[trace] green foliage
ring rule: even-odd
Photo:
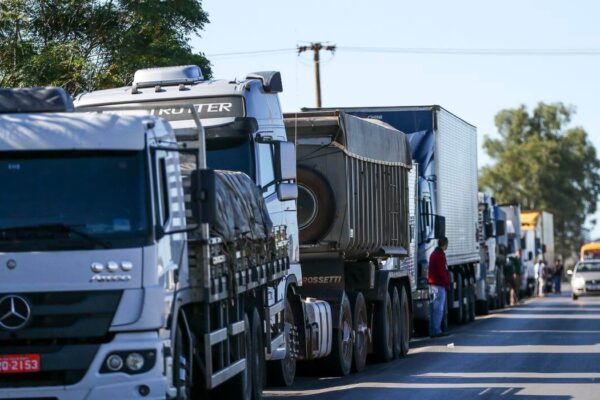
[[[208,16],[202,9],[200,0],[0,0],[0,86],[10,87],[25,86],[62,86],[73,94],[83,91],[124,85],[130,83],[136,69],[157,66],[195,64],[201,67],[206,77],[211,75],[210,63],[203,55],[194,53],[188,43],[190,36],[198,35],[208,21]]]
[[[496,116],[495,121],[500,136],[497,140],[486,136],[483,145],[487,153],[496,162],[491,166],[483,167],[480,172],[480,187],[491,189],[498,202],[519,202],[524,210],[545,210],[553,213],[557,254],[567,256],[577,251],[582,241],[581,232],[586,216],[596,211],[596,205],[600,190],[599,162],[594,146],[589,142],[587,132],[581,127],[566,128],[575,110],[560,103],[550,104],[540,103],[530,114],[525,106],[500,111]]]

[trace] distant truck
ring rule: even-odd
[[[473,320],[475,316],[475,275],[480,259],[478,236],[477,132],[475,127],[441,107],[435,106],[370,107],[366,108],[341,108],[345,112],[359,117],[380,120],[407,134],[411,146],[412,158],[419,166],[418,193],[418,250],[417,285],[413,298],[415,327],[419,334],[427,334],[429,317],[429,295],[427,279],[429,257],[437,245],[437,239],[445,235],[450,240],[446,255],[453,285],[448,295],[448,309],[455,322],[462,323]]]
[[[553,215],[545,211],[521,211],[521,228],[524,238],[524,249],[527,259],[536,262],[541,256],[550,267],[554,264],[555,256]]]
[[[527,284],[528,266],[530,262],[525,256],[523,250],[525,242],[523,238],[521,227],[521,206],[517,203],[505,203],[497,205],[506,215],[506,233],[507,247],[506,252],[507,258],[516,258],[520,261],[521,267],[521,280],[518,284],[520,293],[516,293],[520,297],[526,297],[528,290]]]
[[[476,272],[476,288],[477,312],[484,315],[488,313],[489,309],[504,308],[506,297],[504,291],[504,278],[503,268],[506,257],[507,238],[505,237],[506,213],[496,205],[494,198],[490,195],[485,193],[479,193],[479,236],[481,261]]]

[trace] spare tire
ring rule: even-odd
[[[318,242],[328,233],[332,226],[335,214],[335,201],[333,191],[331,187],[321,173],[311,168],[305,166],[299,165],[297,170],[298,190],[298,198],[297,202],[300,243],[305,244],[310,244]]]

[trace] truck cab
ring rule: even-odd
[[[164,310],[170,306],[164,293],[174,290],[173,276],[182,260],[184,234],[164,235],[165,230],[184,228],[185,220],[175,210],[183,204],[182,184],[175,173],[178,166],[175,159],[152,152],[151,147],[175,139],[171,128],[158,118],[73,113],[70,98],[60,89],[19,90],[2,89],[0,93],[2,112],[0,116],[0,178],[3,183],[0,203],[5,211],[0,221],[0,307],[7,307],[1,314],[12,313],[14,318],[4,319],[0,327],[0,397],[20,398],[93,399],[120,398],[164,398],[168,391],[167,370],[172,362],[170,338],[161,334],[168,321]],[[172,191],[165,187],[166,181],[173,182]]]

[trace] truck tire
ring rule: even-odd
[[[402,324],[401,347],[401,351],[400,356],[404,356],[407,355],[410,347],[411,330],[411,318],[410,307],[407,293],[405,285],[400,285],[400,297],[401,319]]]
[[[333,222],[335,214],[335,203],[334,194],[332,189],[324,177],[318,172],[311,168],[305,166],[299,165],[297,169],[298,193],[297,207],[298,211],[298,220],[300,243],[305,244],[309,244],[317,242],[329,231]]]
[[[360,292],[353,292],[350,296],[352,311],[354,336],[353,351],[353,359],[352,370],[356,372],[360,372],[364,369],[366,365],[368,345],[368,320],[366,303],[363,294]]]
[[[339,376],[345,376],[349,374],[351,370],[353,358],[352,327],[352,314],[350,302],[344,291],[339,306],[338,319],[333,329],[333,334],[332,349],[330,355],[325,358],[324,363],[325,372]]]
[[[252,376],[253,366],[249,361],[256,353],[252,347],[253,343],[250,323],[248,315],[244,312],[244,319],[245,333],[237,335],[239,354],[235,356],[245,357],[247,361],[247,366],[242,372],[215,389],[215,394],[214,398],[237,398],[245,400],[251,400],[253,395]],[[193,398],[205,398],[197,396]]]
[[[468,293],[469,295],[468,300],[469,310],[468,317],[468,321],[470,322],[474,321],[476,316],[475,307],[476,300],[475,293],[475,285],[473,281],[471,280],[469,284],[469,289]]]
[[[187,400],[192,398],[191,389],[193,381],[192,379],[190,365],[191,360],[188,359],[189,352],[186,348],[183,333],[183,329],[178,326],[175,333],[173,360],[173,381],[174,386],[177,390],[177,400]]]
[[[488,315],[489,313],[489,301],[487,300],[478,300],[476,303],[476,310],[478,315]]]
[[[399,358],[402,354],[402,323],[400,295],[399,296],[397,287],[393,286],[389,289],[391,290],[392,307],[393,347],[393,358]]]
[[[389,291],[386,291],[383,301],[379,302],[376,306],[375,320],[374,345],[376,358],[381,361],[387,362],[393,359],[393,321],[392,300]]]
[[[269,386],[288,387],[293,384],[296,373],[297,361],[295,355],[291,354],[290,340],[294,340],[291,336],[286,340],[287,348],[285,359],[274,361],[267,363],[267,375]],[[290,331],[295,325],[295,321],[291,305],[286,296],[284,310],[284,315],[285,323],[290,325]]]
[[[252,308],[249,313],[251,340],[252,344],[250,350],[247,355],[247,364],[249,371],[248,371],[251,378],[252,400],[261,400],[263,387],[265,380],[265,355],[263,339],[263,326],[262,321],[256,308]]]
[[[455,323],[460,324],[463,319],[463,284],[462,275],[459,271],[456,275],[455,283],[456,283],[455,295],[450,303],[452,306],[454,302],[454,298],[456,298],[458,302],[458,307],[453,309],[453,313],[452,318]]]

